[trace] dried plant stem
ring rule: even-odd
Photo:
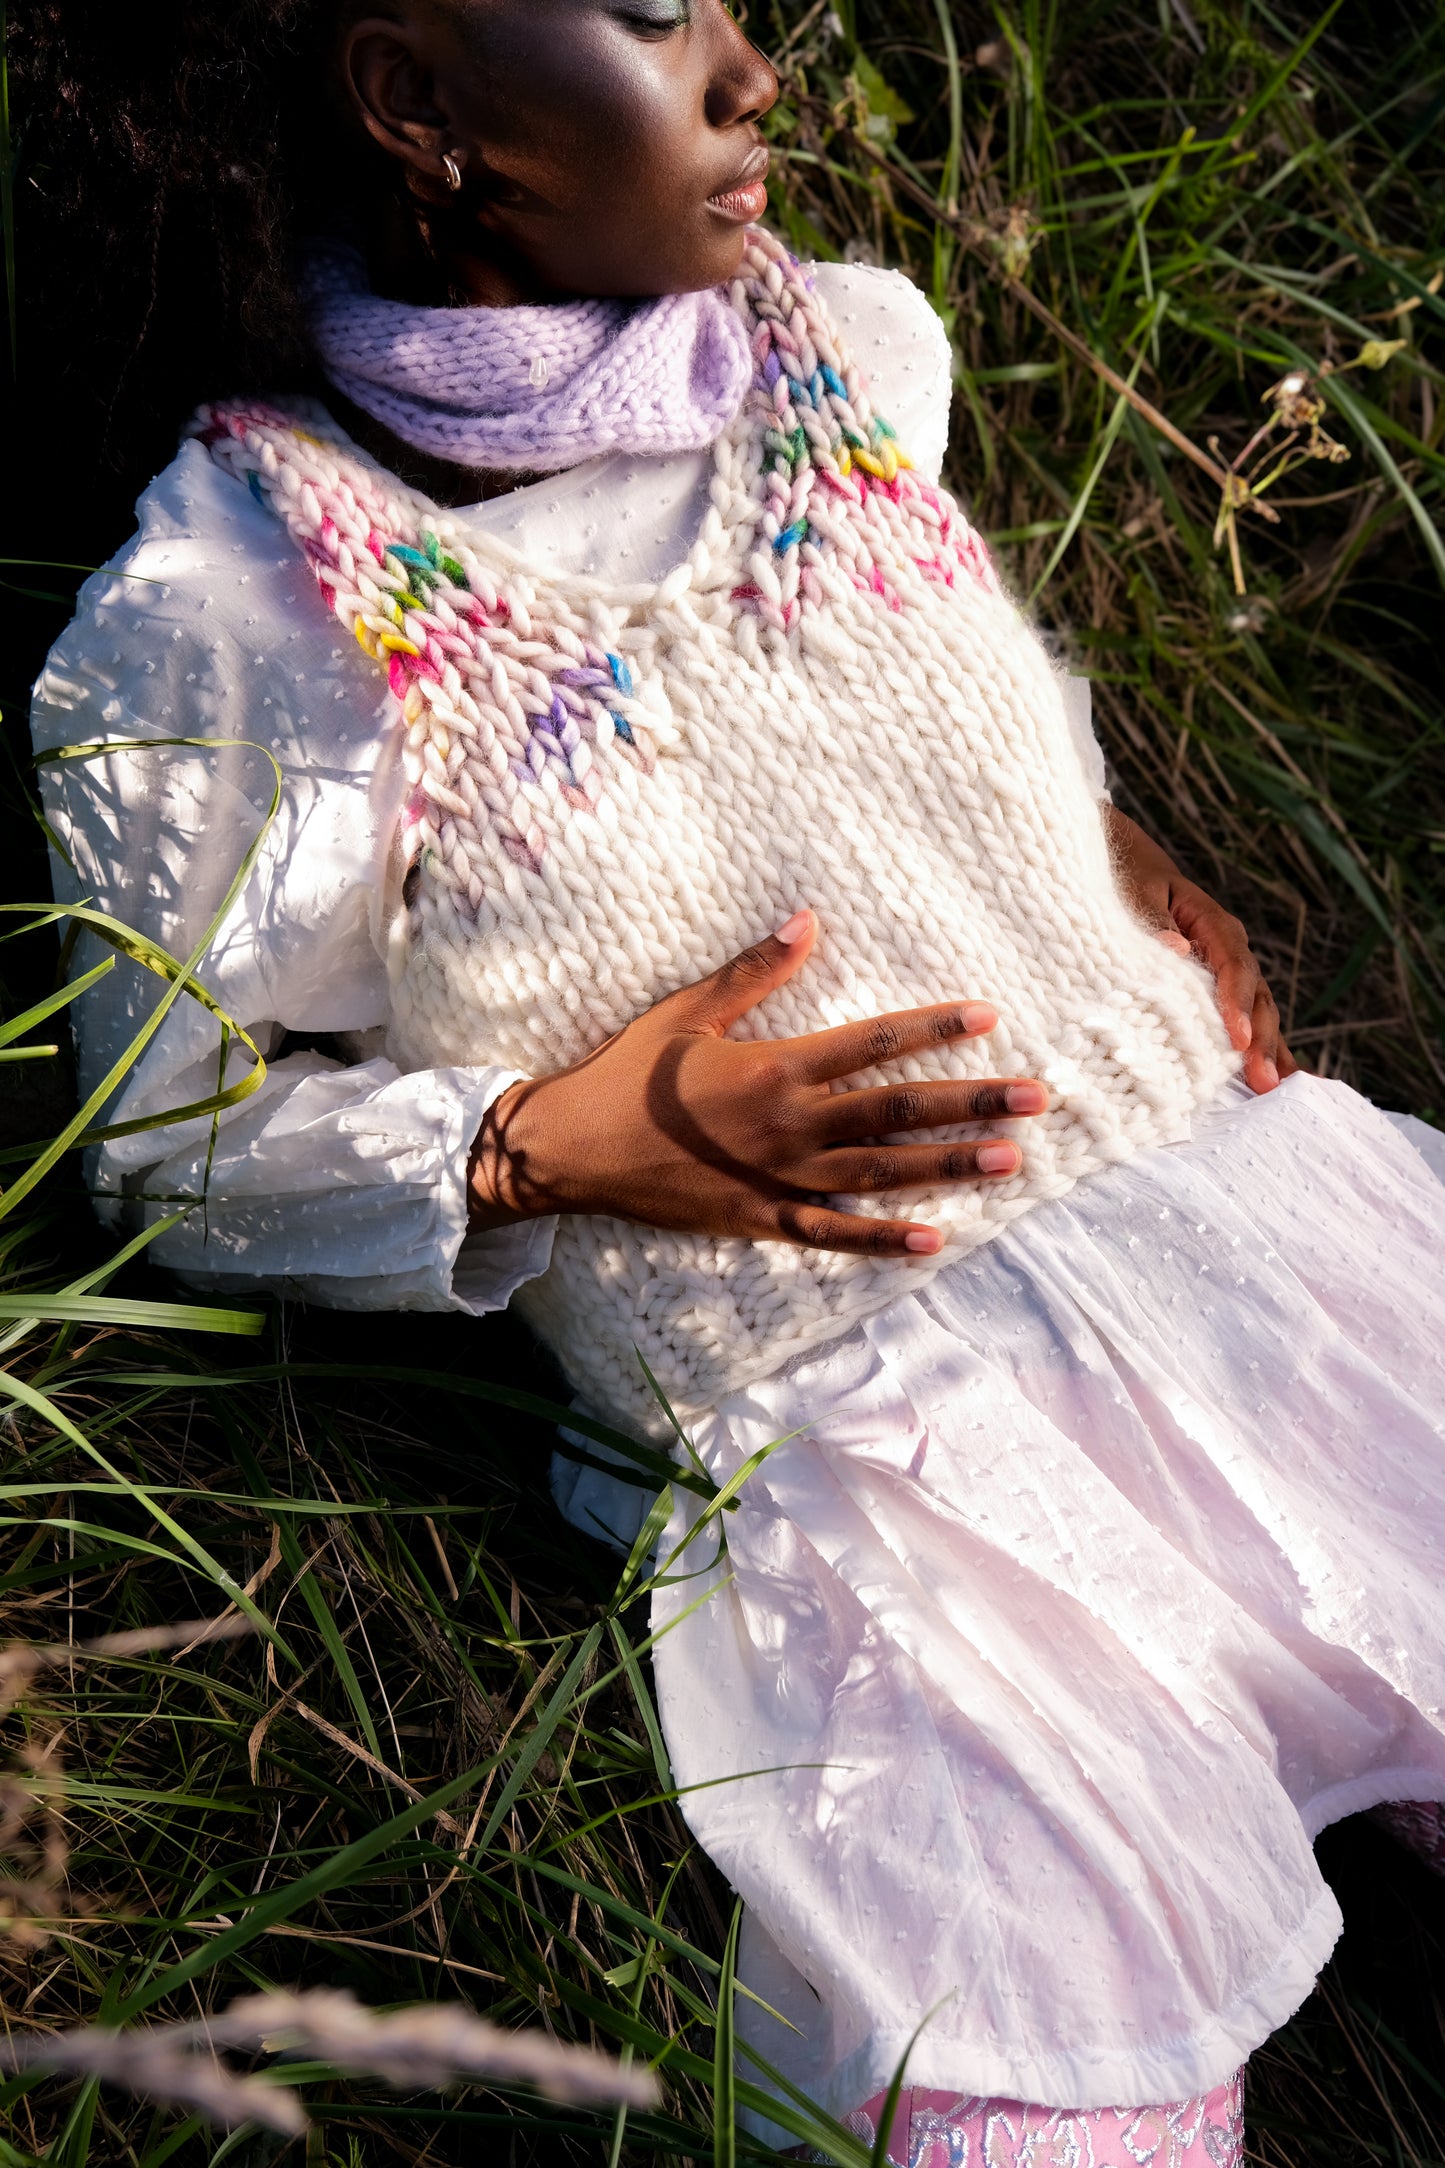
[[[996,236],[985,226],[945,206],[857,132],[849,130],[850,139],[862,155],[886,172],[892,185],[959,238],[998,280],[1002,290],[1036,317],[1060,341],[1160,434],[1224,491],[1229,479],[1226,469],[1187,436],[1142,393],[1124,379],[1017,277],[1000,273]],[[1272,507],[1263,504],[1256,507],[1271,522],[1277,517]]]

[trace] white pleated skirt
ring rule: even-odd
[[[748,1480],[721,1552],[709,1528],[654,1604],[659,1707],[689,1826],[747,1904],[741,1979],[776,2015],[740,1996],[739,2033],[791,2082],[840,2115],[885,2086],[917,2026],[910,2083],[1079,2108],[1174,2100],[1220,2084],[1307,1994],[1340,1926],[1310,1842],[1327,1823],[1390,1798],[1445,1798],[1445,1188],[1445,1137],[1380,1113],[1346,1086],[1300,1075],[1260,1100],[1236,1086],[1184,1144],[1148,1154],[1048,1204],[827,1350],[724,1402],[695,1441],[718,1482],[761,1446],[796,1431]],[[572,1480],[572,1517],[592,1526],[619,1510],[602,1477]],[[668,1541],[681,1541],[700,1502],[682,1491]]]

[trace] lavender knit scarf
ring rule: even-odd
[[[660,455],[702,449],[714,443],[741,403],[753,371],[746,331],[720,290],[636,302],[595,300],[505,308],[429,308],[383,300],[370,293],[362,256],[350,247],[329,244],[311,257],[306,281],[311,330],[324,371],[341,393],[415,449],[473,469],[556,471],[608,452]]]

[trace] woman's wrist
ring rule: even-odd
[[[1131,819],[1111,803],[1105,808],[1105,822],[1115,863],[1136,880],[1182,878],[1179,868],[1166,851]]]
[[[540,1217],[555,1209],[543,1182],[531,1110],[537,1089],[531,1080],[521,1080],[504,1090],[488,1109],[471,1149],[467,1168],[468,1232],[479,1233]]]

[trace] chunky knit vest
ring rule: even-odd
[[[865,1201],[860,1210],[927,1219],[946,1233],[939,1258],[885,1261],[656,1230],[595,1216],[561,1221],[549,1270],[518,1298],[593,1411],[656,1430],[659,1414],[638,1354],[683,1417],[825,1341],[1088,1174],[1178,1136],[1236,1068],[1205,971],[1156,939],[1121,898],[1051,667],[956,505],[913,472],[799,268],[773,239],[754,231],[733,294],[757,363],[753,391],[716,447],[710,506],[692,554],[658,583],[625,588],[550,572],[487,540],[463,541],[456,522],[347,446],[255,406],[207,409],[196,426],[218,460],[275,510],[313,567],[323,600],[386,673],[399,710],[408,796],[398,815],[405,882],[391,921],[392,1049],[401,1066],[498,1063],[540,1075],[573,1063],[664,995],[709,973],[806,903],[822,927],[812,958],[734,1028],[739,1036],[780,1037],[946,998],[986,997],[1002,1018],[991,1041],[956,1044],[855,1080],[1036,1074],[1051,1086],[1051,1111],[1016,1128],[1024,1165],[1013,1179]]]

